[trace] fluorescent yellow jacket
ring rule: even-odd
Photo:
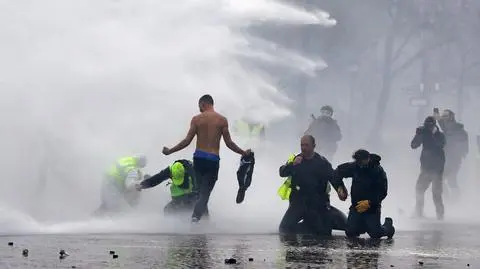
[[[120,185],[120,186],[124,186],[125,182],[126,179],[130,172],[135,171],[139,175],[141,175],[141,171],[140,168],[137,163],[137,159],[134,157],[124,157],[120,159],[119,159],[116,164],[111,167],[108,172],[108,175],[112,178],[116,180]]]
[[[291,177],[288,177],[280,187],[277,192],[277,193],[283,201],[284,200],[289,200],[289,199],[291,192]],[[287,162],[287,164],[292,164],[296,156],[293,153],[289,158]]]
[[[182,160],[175,162],[169,167],[172,181],[170,187],[171,197],[180,197],[192,193],[193,187],[193,168],[191,162]]]
[[[235,122],[235,124],[234,129],[237,135],[242,136],[240,137],[251,138],[260,137],[264,131],[265,127],[263,124],[251,124],[241,120]]]

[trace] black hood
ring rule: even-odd
[[[428,116],[424,121],[424,126],[436,126],[437,122],[435,118],[432,116]]]
[[[382,157],[376,154],[372,153],[370,155],[370,162],[374,165],[380,165],[381,158]]]

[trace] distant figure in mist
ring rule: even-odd
[[[468,154],[469,150],[469,139],[468,134],[464,128],[464,125],[456,121],[454,112],[448,109],[443,111],[441,116],[437,108],[434,111],[434,117],[438,122],[441,129],[445,136],[446,141],[445,150],[445,156],[446,158],[444,176],[456,200],[459,194],[459,188],[457,180],[457,177],[460,170],[462,162]]]
[[[136,184],[142,180],[151,176],[147,175],[143,175],[142,168],[146,167],[147,161],[146,157],[142,155],[130,156],[121,158],[114,164],[111,167],[108,171],[103,182],[101,192],[101,206],[95,211],[94,215],[102,215],[105,213],[119,212],[127,206],[133,207],[137,205],[140,193],[136,190]]]
[[[303,220],[302,229],[307,229],[311,234],[331,236],[333,227],[334,217],[331,210],[328,190],[329,182],[335,188],[340,200],[344,201],[347,197],[347,192],[345,187],[341,181],[335,181],[333,175],[334,170],[328,160],[315,152],[315,138],[310,135],[304,135],[301,139],[301,153],[295,156],[291,156],[287,163],[281,166],[279,170],[279,176],[288,178],[278,191],[278,193],[283,200],[289,199],[289,206],[281,221],[279,229],[281,233],[291,234],[298,233],[299,226],[299,222]]]
[[[193,161],[196,181],[198,182],[199,194],[198,202],[196,202],[192,216],[192,223],[198,222],[206,211],[210,195],[218,178],[219,166],[220,158],[219,153],[220,141],[222,136],[227,147],[234,152],[244,156],[249,155],[252,150],[244,150],[239,147],[232,141],[227,118],[218,113],[214,109],[214,101],[211,95],[206,94],[200,98],[198,104],[200,113],[192,118],[190,124],[190,128],[186,136],[182,141],[172,148],[164,147],[162,152],[166,155],[169,155],[185,148],[189,145],[195,136],[197,136],[196,149],[193,155]]]
[[[191,213],[197,200],[198,192],[198,187],[196,183],[193,165],[192,161],[181,159],[183,160],[177,160],[167,167],[158,173],[136,184],[136,189],[140,191],[141,190],[151,188],[156,186],[167,180],[172,179],[169,183],[170,187],[171,200],[164,208],[164,215],[174,215],[180,213]],[[209,216],[207,207],[205,215]]]
[[[347,237],[357,237],[366,232],[372,238],[377,238],[385,237],[392,238],[395,232],[392,218],[386,217],[383,226],[381,223],[381,207],[382,201],[386,198],[388,191],[388,185],[386,173],[380,164],[381,157],[379,155],[370,153],[366,150],[360,149],[355,152],[352,157],[354,161],[341,164],[336,169],[334,175],[335,181],[343,183],[343,178],[352,178],[351,193],[351,204],[348,217],[346,231]]]
[[[240,119],[234,122],[233,131],[235,135],[242,139],[245,144],[249,147],[257,148],[265,143],[266,138],[265,125],[261,123],[245,118]]]
[[[321,155],[325,157],[330,161],[331,161],[338,148],[338,143],[342,138],[342,134],[339,126],[337,122],[333,117],[333,110],[331,106],[326,105],[322,107],[320,111],[322,116],[316,117],[312,114],[313,121],[305,132],[305,134],[311,135],[315,138],[317,142],[317,146]]]
[[[417,128],[416,133],[411,143],[411,148],[416,149],[423,145],[420,160],[421,171],[416,184],[416,203],[415,214],[414,216],[419,218],[423,217],[424,203],[424,195],[431,183],[433,200],[436,208],[436,215],[438,220],[443,220],[444,216],[444,207],[442,195],[443,189],[443,176],[445,164],[445,154],[444,149],[446,142],[445,136],[439,129],[433,116],[430,116],[425,119],[423,126]]]

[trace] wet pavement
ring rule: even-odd
[[[339,232],[332,238],[314,238],[310,236],[281,236],[277,234],[202,234],[176,235],[172,234],[86,235],[52,235],[6,236],[0,237],[0,268],[132,268],[136,269],[149,268],[450,268],[480,268],[480,242],[478,238],[480,230],[479,225],[443,224],[425,224],[423,230],[398,232],[392,240],[373,240],[362,238],[355,240],[348,240]],[[59,254],[62,248],[70,255],[62,259]],[[28,249],[28,257],[23,257],[22,249]],[[119,256],[114,258],[110,251]],[[9,246],[8,242],[13,242],[13,246]]]

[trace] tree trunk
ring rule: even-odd
[[[463,52],[461,59],[461,67],[459,76],[458,81],[457,103],[457,108],[456,119],[460,121],[462,119],[464,107],[464,86],[466,66],[467,54]]]
[[[424,52],[422,56],[421,77],[421,83],[422,87],[421,94],[420,96],[426,100],[428,105],[432,104],[431,103],[431,82],[428,77],[429,63],[428,53]],[[422,124],[427,113],[426,107],[422,106],[418,108],[417,113],[417,123],[421,125]]]
[[[354,133],[355,123],[354,124],[355,118],[355,99],[355,91],[357,83],[357,81],[358,71],[351,71],[350,74],[349,95],[349,115],[348,134],[347,132],[348,137],[353,137]]]
[[[372,130],[368,139],[369,144],[381,141],[381,131],[383,127],[384,119],[385,114],[388,100],[390,96],[392,80],[392,62],[394,45],[395,37],[395,24],[393,24],[387,36],[385,41],[384,58],[383,71],[382,82],[382,86],[380,94],[378,99],[377,106],[375,121]]]

